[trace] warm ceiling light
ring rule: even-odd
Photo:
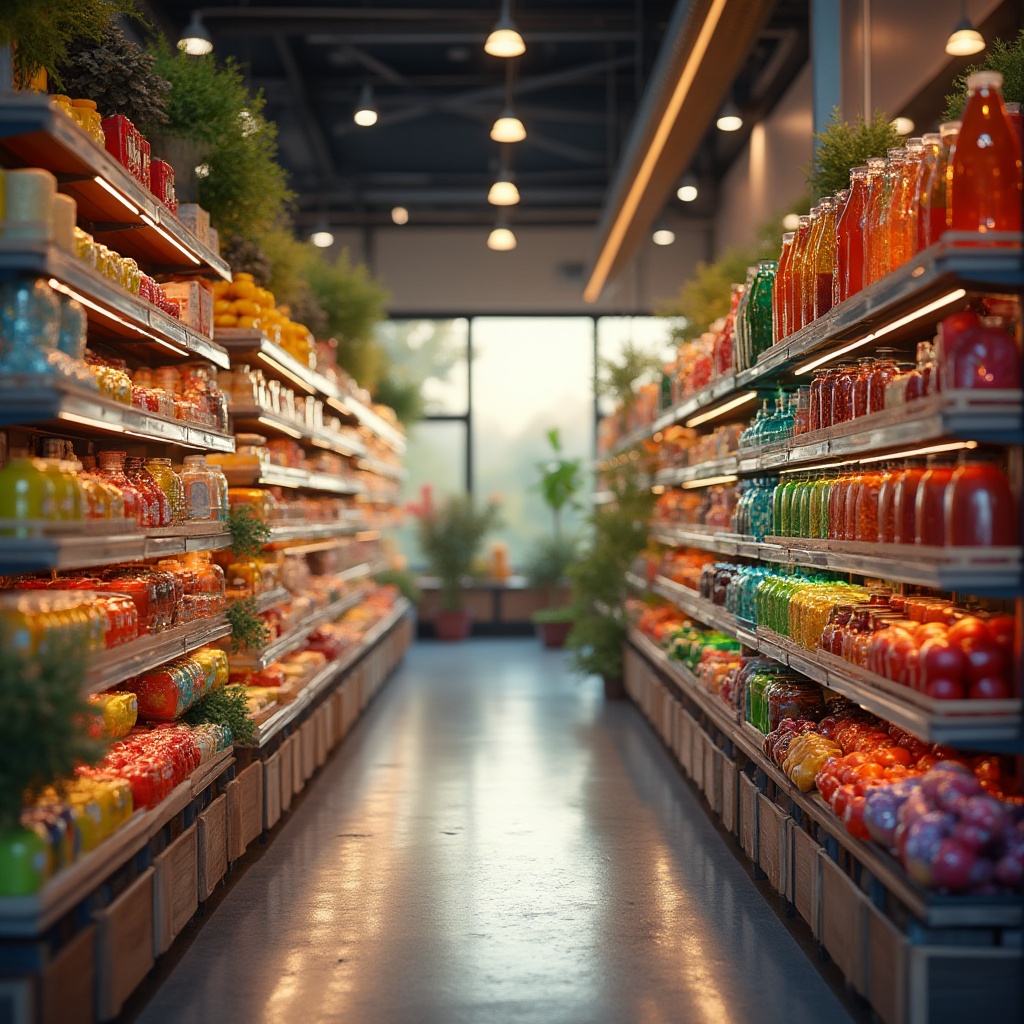
[[[194,12],[189,22],[178,41],[177,46],[179,50],[189,55],[196,56],[209,54],[213,48],[213,43],[211,35],[204,25],[198,13]]]
[[[509,0],[503,0],[498,21],[489,35],[484,45],[485,52],[492,56],[503,58],[511,58],[519,56],[525,52],[525,44],[521,35],[512,19],[509,7]]]
[[[520,202],[520,193],[510,174],[506,174],[491,185],[487,198],[489,204],[497,206],[514,206]]]
[[[361,91],[359,101],[353,116],[356,124],[367,128],[377,123],[378,113],[374,103],[372,89],[369,85],[364,85]]]
[[[490,233],[487,240],[487,244],[488,248],[494,251],[509,251],[515,249],[517,244],[516,237],[510,228],[505,224],[500,221]]]
[[[915,127],[915,122],[910,118],[903,116],[899,116],[894,119],[891,124],[896,133],[901,136],[907,136],[911,134]]]
[[[391,217],[394,224],[401,226],[407,224],[409,220],[409,212],[407,208],[400,206],[395,206],[391,212]]]
[[[986,45],[984,38],[973,25],[965,13],[954,28],[945,45],[945,52],[952,56],[966,56],[975,54],[983,50]]]
[[[490,137],[493,141],[504,143],[513,143],[523,141],[526,136],[525,127],[509,105],[502,113],[491,128]]]
[[[334,242],[334,236],[329,227],[325,217],[321,217],[310,236],[310,242],[315,246],[319,248],[329,248]]]
[[[796,231],[799,227],[799,215],[795,213],[787,213],[782,219],[782,226],[785,231]]]
[[[677,190],[677,197],[680,201],[689,203],[695,201],[698,195],[698,182],[696,176],[691,173],[689,173],[683,177]]]
[[[652,240],[656,245],[663,246],[667,246],[673,244],[675,240],[675,234],[666,224],[660,223],[655,227],[652,236]]]
[[[730,98],[723,107],[717,119],[716,124],[717,128],[724,132],[734,132],[739,130],[743,125],[743,120],[738,109],[733,101]]]

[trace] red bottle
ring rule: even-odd
[[[772,300],[773,328],[773,343],[778,344],[791,333],[786,322],[786,297],[789,286],[789,278],[795,238],[795,232],[785,232],[782,238],[782,247],[779,259],[777,272],[773,281]]]
[[[929,173],[925,195],[919,214],[919,225],[923,227],[924,233],[921,248],[937,243],[946,229],[947,183],[947,172],[953,149],[956,144],[961,125],[960,120],[940,124],[941,149]]]
[[[863,282],[863,236],[861,226],[868,189],[868,166],[859,166],[851,169],[849,197],[837,222],[836,233],[837,250],[833,294],[833,302],[837,305],[861,289]]]
[[[133,519],[141,526],[146,526],[148,505],[139,489],[124,473],[126,453],[122,451],[105,451],[97,453],[99,477],[110,483],[123,494],[125,518]]]
[[[904,471],[888,467],[884,472],[883,479],[878,494],[878,542],[883,543],[894,543],[896,539],[895,533],[896,527],[896,493]]]
[[[914,250],[915,254],[926,246],[927,222],[927,204],[931,175],[942,151],[942,136],[938,133],[926,133],[923,137],[925,148],[924,157],[917,170],[916,194],[917,211],[914,217],[915,225],[915,241]]]
[[[143,459],[129,456],[126,460],[126,473],[128,477],[145,495],[145,499],[149,508],[149,520],[146,525],[152,527],[166,527],[172,524],[173,518],[169,502],[166,495],[149,472],[145,468]]]
[[[952,475],[945,492],[946,544],[950,546],[1014,546],[1020,542],[1016,506],[1010,483],[1002,469],[993,462],[972,457],[959,463]]]
[[[954,231],[987,233],[992,232],[1019,232],[1021,228],[1021,208],[1024,190],[1020,141],[1006,111],[1001,94],[1002,75],[992,71],[980,71],[968,77],[968,98],[959,135],[951,159],[951,174],[947,175],[947,200],[946,223]]]
[[[959,333],[950,345],[942,344],[945,363],[944,373],[949,387],[971,389],[1016,389],[1020,387],[1020,360],[1015,339],[1004,327],[1004,319],[997,317],[982,317],[974,328]]]
[[[944,464],[935,456],[929,456],[927,469],[918,484],[915,503],[915,535],[917,544],[933,546],[944,546],[946,539],[945,508],[945,496],[946,488],[954,472],[954,467],[948,463]]]

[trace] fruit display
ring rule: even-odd
[[[214,286],[214,326],[219,329],[244,329],[261,331],[302,364],[314,370],[317,366],[317,350],[312,334],[306,326],[291,320],[286,309],[278,309],[272,292],[255,284],[251,274],[237,273],[231,282],[217,282]]]

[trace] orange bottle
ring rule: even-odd
[[[833,305],[837,305],[861,289],[863,281],[863,240],[861,222],[868,190],[868,170],[865,165],[851,168],[849,196],[837,221],[836,230],[837,251],[836,256],[836,271],[833,287]]]
[[[941,148],[929,175],[925,199],[922,203],[920,216],[924,223],[924,235],[922,248],[937,243],[946,229],[947,188],[946,183],[947,170],[957,139],[961,125],[960,120],[940,124]]]
[[[916,207],[913,213],[915,236],[913,254],[917,253],[926,246],[926,205],[931,174],[939,158],[942,148],[942,136],[938,133],[927,133],[923,136],[924,150],[922,160],[918,166],[915,198],[914,202]]]
[[[871,275],[871,254],[873,250],[873,237],[883,190],[886,161],[880,157],[871,157],[867,159],[868,175],[868,190],[861,219],[862,247],[862,277],[860,287],[865,287],[875,280]]]
[[[799,219],[791,256],[786,298],[786,314],[785,318],[790,334],[802,328],[805,324],[802,314],[803,308],[803,266],[805,261],[809,240],[813,226],[810,215],[801,215]]]
[[[773,343],[778,344],[791,332],[786,320],[787,308],[786,298],[789,287],[789,276],[791,272],[791,263],[794,245],[795,232],[785,232],[782,237],[782,245],[778,265],[778,270],[774,279],[772,297],[773,329]]]
[[[815,317],[814,311],[817,282],[817,259],[816,255],[823,225],[822,216],[822,204],[826,201],[824,197],[818,205],[810,210],[811,228],[806,245],[805,253],[801,269],[801,324],[806,325],[812,322]]]

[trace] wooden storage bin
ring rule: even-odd
[[[739,771],[735,763],[723,754],[720,763],[721,791],[721,803],[720,814],[723,825],[731,833],[736,834],[738,826],[738,781]]]
[[[799,827],[792,827],[791,899],[799,914],[810,927],[815,939],[820,938],[820,867],[819,854],[822,848],[809,834]]]
[[[868,899],[822,849],[819,854],[821,877],[820,913],[821,917],[821,942],[844,975],[847,981],[860,994],[866,993],[867,957],[866,948]]]
[[[1018,1022],[1024,1019],[1021,990],[1021,975],[1024,968],[1021,949],[954,946],[911,946],[909,950],[909,1024],[962,1024],[966,1021],[999,1022]]]
[[[198,877],[198,895],[200,900],[206,900],[226,873],[228,861],[227,850],[227,795],[223,794],[218,797],[203,811],[197,815]]]
[[[758,794],[758,863],[777,892],[787,896],[788,864],[788,825],[789,817],[779,806],[762,794]]]
[[[280,756],[280,806],[282,814],[289,810],[295,793],[294,784],[294,766],[293,739],[289,738],[282,742],[278,752]]]
[[[43,969],[39,981],[39,1024],[93,1024],[95,1017],[94,995],[95,987],[95,927],[90,924],[65,945]]]
[[[263,785],[264,798],[263,805],[263,830],[269,830],[273,828],[281,817],[282,808],[281,791],[282,787],[281,774],[282,751],[279,749],[263,763],[264,776]]]
[[[197,825],[191,825],[154,860],[154,943],[158,955],[165,953],[198,909],[198,874]]]
[[[123,893],[107,907],[96,912],[96,984],[97,1016],[100,1021],[108,1021],[118,1015],[128,997],[141,982],[155,963],[153,916],[154,890],[154,870],[150,867]]]
[[[739,779],[739,831],[741,847],[750,859],[756,864],[758,857],[758,801],[759,793],[756,786],[746,775],[740,774]]]
[[[234,860],[242,856],[250,842],[260,834],[263,819],[262,800],[263,769],[261,762],[255,762],[243,771],[227,788],[228,852],[229,860]]]
[[[909,944],[906,937],[881,913],[874,907],[869,905],[867,911],[868,962],[867,967],[867,997],[873,1009],[884,1024],[907,1024],[907,980]]]
[[[703,782],[704,793],[710,807],[717,816],[721,813],[721,775],[719,763],[723,755],[721,753],[709,737],[705,736]]]

